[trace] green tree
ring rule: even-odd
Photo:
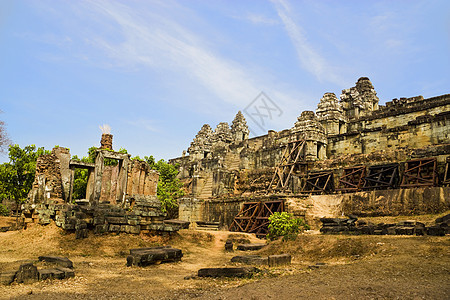
[[[178,166],[172,165],[168,163],[162,159],[156,162],[153,156],[145,156],[144,159],[149,165],[152,169],[157,170],[160,174],[158,183],[157,192],[158,197],[162,204],[162,209],[167,212],[169,218],[174,218],[178,217],[178,208],[177,199],[184,196],[184,192],[182,188],[182,184],[177,177],[178,173]]]
[[[269,227],[268,225],[269,232],[267,236],[268,239],[275,239],[279,237],[283,237],[283,240],[294,239],[296,238],[299,232],[309,228],[309,226],[305,223],[303,219],[294,217],[293,214],[285,212],[274,212],[269,218]]]
[[[21,203],[25,201],[34,181],[37,158],[41,155],[51,153],[42,147],[37,149],[35,145],[26,146],[22,149],[18,144],[9,146],[9,162],[0,165],[0,199],[13,199],[16,203],[16,210],[18,213],[18,209]]]
[[[4,122],[0,120],[0,153],[5,153],[8,147],[11,143],[8,137],[7,130],[6,132],[5,124]],[[1,109],[0,112],[1,113],[2,113]]]

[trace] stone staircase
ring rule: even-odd
[[[229,171],[230,170],[239,170],[240,168],[240,156],[239,154],[227,153],[225,160],[225,163]]]
[[[201,191],[197,196],[197,199],[207,199],[211,197],[212,195],[213,180],[213,176],[211,175],[207,177],[204,185]]]
[[[218,231],[219,229],[219,222],[209,222],[197,221],[196,224],[196,230],[207,230]]]

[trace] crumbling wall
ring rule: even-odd
[[[28,202],[34,204],[40,203],[44,202],[48,200],[62,200],[63,196],[63,189],[61,171],[60,165],[60,161],[53,151],[52,153],[40,156],[37,160],[36,164],[36,168],[35,179],[33,183],[32,188],[28,196]]]
[[[136,160],[133,160],[128,170],[127,189],[127,194],[132,195],[155,196],[157,193],[157,185],[159,177],[159,173],[156,171],[151,169],[149,165],[145,162]]]
[[[179,230],[181,225],[177,223],[165,223],[166,213],[161,210],[161,203],[157,197],[157,188],[159,173],[151,168],[146,162],[136,160],[130,161],[130,155],[102,149],[97,150],[96,164],[71,161],[68,149],[60,147],[52,150],[51,154],[40,156],[37,161],[35,181],[28,200],[24,205],[23,216],[25,223],[34,223],[47,224],[54,220],[57,225],[67,230],[74,230],[78,238],[86,237],[89,229],[97,233],[112,232],[124,232],[137,234],[143,231],[162,231],[169,232]],[[87,185],[87,199],[71,200],[70,194],[73,187],[75,168],[85,168],[89,170],[89,177]],[[106,144],[108,149],[112,148],[112,137],[104,134],[102,138],[102,145]],[[117,165],[105,165],[105,159],[117,160]]]

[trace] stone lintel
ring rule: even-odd
[[[79,161],[74,160],[70,160],[70,168],[93,168],[91,169],[95,168],[95,164],[93,163],[87,163]]]

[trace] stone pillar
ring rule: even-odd
[[[113,150],[112,145],[113,135],[111,134],[102,134],[102,135],[100,143],[101,145],[100,149],[108,149]]]

